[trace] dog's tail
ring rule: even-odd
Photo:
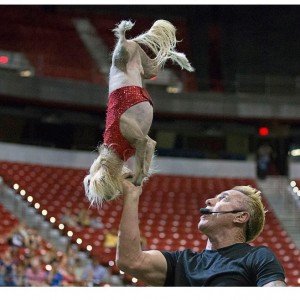
[[[134,25],[134,23],[130,21],[126,21],[124,20],[117,24],[117,26],[111,31],[113,31],[115,36],[119,39],[123,37],[125,37],[125,32],[129,30],[131,30]]]

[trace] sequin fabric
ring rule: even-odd
[[[104,144],[109,145],[113,150],[121,159],[125,161],[135,154],[135,150],[122,135],[120,129],[120,117],[127,109],[136,104],[144,101],[148,101],[152,104],[151,98],[147,91],[143,88],[138,86],[125,86],[114,91],[109,95],[106,116],[106,125],[104,135]]]

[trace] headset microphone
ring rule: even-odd
[[[200,211],[201,214],[211,214],[218,213],[222,214],[229,213],[234,213],[243,212],[243,210],[239,210],[223,211],[215,211],[215,212],[210,210],[206,208],[201,208]]]

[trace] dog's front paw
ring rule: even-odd
[[[136,186],[143,186],[143,185],[148,179],[148,177],[146,176],[140,176],[136,178],[134,176],[132,179],[132,183]]]

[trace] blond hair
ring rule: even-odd
[[[98,207],[102,205],[104,201],[110,201],[119,197],[122,193],[122,182],[123,178],[122,175],[130,171],[124,163],[114,152],[109,146],[103,144],[98,148],[99,156],[94,161],[89,170],[89,174],[85,176],[84,181],[84,185],[85,193],[90,202],[92,206],[96,206]]]
[[[262,202],[261,191],[258,190],[249,185],[247,186],[236,186],[232,189],[240,192],[244,194],[248,199],[247,203],[248,211],[250,215],[247,225],[245,234],[246,242],[253,241],[262,231],[264,227],[265,221],[265,217],[266,211]]]

